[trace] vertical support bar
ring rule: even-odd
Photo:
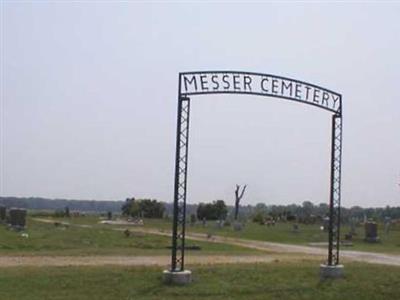
[[[178,99],[177,120],[176,146],[175,163],[175,169],[174,190],[174,194],[173,217],[173,225],[172,240],[171,271],[176,271],[177,244],[178,219],[178,199],[177,194],[179,179],[178,181],[179,173],[179,163],[180,149],[179,147],[180,143],[181,121],[181,101],[179,95]]]
[[[171,271],[175,272],[184,271],[185,240],[186,208],[187,178],[188,154],[189,129],[190,107],[190,98],[182,97],[179,92],[178,102],[177,123],[176,154],[175,161],[175,173],[174,196],[174,200],[172,244]]]
[[[341,171],[342,149],[342,116],[338,114],[332,115],[332,130],[331,153],[331,167],[330,190],[329,217],[329,235],[328,258],[328,265],[339,265],[340,236],[340,216],[341,194]]]

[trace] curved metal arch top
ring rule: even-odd
[[[265,74],[252,72],[230,71],[196,71],[194,72],[185,72],[179,73],[179,90],[180,96],[200,95],[209,94],[245,94],[261,96],[267,96],[290,100],[319,107],[325,110],[332,112],[336,115],[341,115],[342,102],[342,98],[341,94],[317,85],[294,79],[270,74]]]

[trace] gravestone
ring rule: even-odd
[[[233,225],[234,231],[241,231],[243,229],[243,225],[239,222],[235,221]]]
[[[379,242],[378,231],[378,226],[376,222],[373,222],[369,221],[365,223],[365,239],[363,239],[367,242],[374,243]]]
[[[6,207],[4,206],[0,206],[0,221],[1,223],[5,222],[6,218]]]
[[[9,210],[10,221],[10,225],[14,228],[18,229],[22,229],[25,228],[26,222],[26,209],[12,208]]]
[[[298,224],[293,224],[292,231],[294,233],[299,233],[300,229]]]
[[[268,226],[266,227],[275,226],[275,220],[267,220],[267,222],[265,224]]]
[[[391,224],[391,218],[389,217],[385,217],[384,220],[384,228],[385,234],[388,234],[390,230]]]
[[[225,220],[217,220],[215,224],[215,226],[218,230],[219,229],[223,228],[225,222],[223,221]]]
[[[345,241],[352,241],[353,237],[354,236],[350,233],[346,233],[348,234],[345,234]]]

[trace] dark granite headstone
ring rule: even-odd
[[[368,242],[374,243],[375,242],[379,242],[378,231],[378,226],[376,222],[373,222],[369,221],[365,223],[365,241]]]
[[[26,222],[26,215],[27,213],[25,209],[15,208],[11,208],[9,211],[10,221],[10,225],[15,228],[21,229],[25,228]]]

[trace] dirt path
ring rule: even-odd
[[[279,253],[298,253],[315,256],[323,258],[327,255],[327,250],[322,248],[294,245],[279,243],[260,241],[217,236],[212,236],[212,238],[208,238],[206,234],[196,233],[187,233],[186,238],[193,240],[204,241],[228,244],[270,252]],[[400,266],[400,255],[392,255],[379,253],[344,250],[340,250],[341,259],[379,264]],[[171,233],[154,229],[140,228],[132,228],[131,231],[170,236]]]
[[[160,266],[168,268],[170,261],[170,256],[5,256],[0,258],[0,268],[7,267],[30,266],[40,267],[45,266],[104,266],[108,265],[129,266]],[[212,264],[226,264],[249,263],[269,263],[284,260],[284,261],[293,260],[293,258],[281,256],[267,255],[269,256],[225,256],[219,255],[197,256],[190,256],[192,255],[186,257],[186,263],[190,265],[193,264],[201,265]]]

